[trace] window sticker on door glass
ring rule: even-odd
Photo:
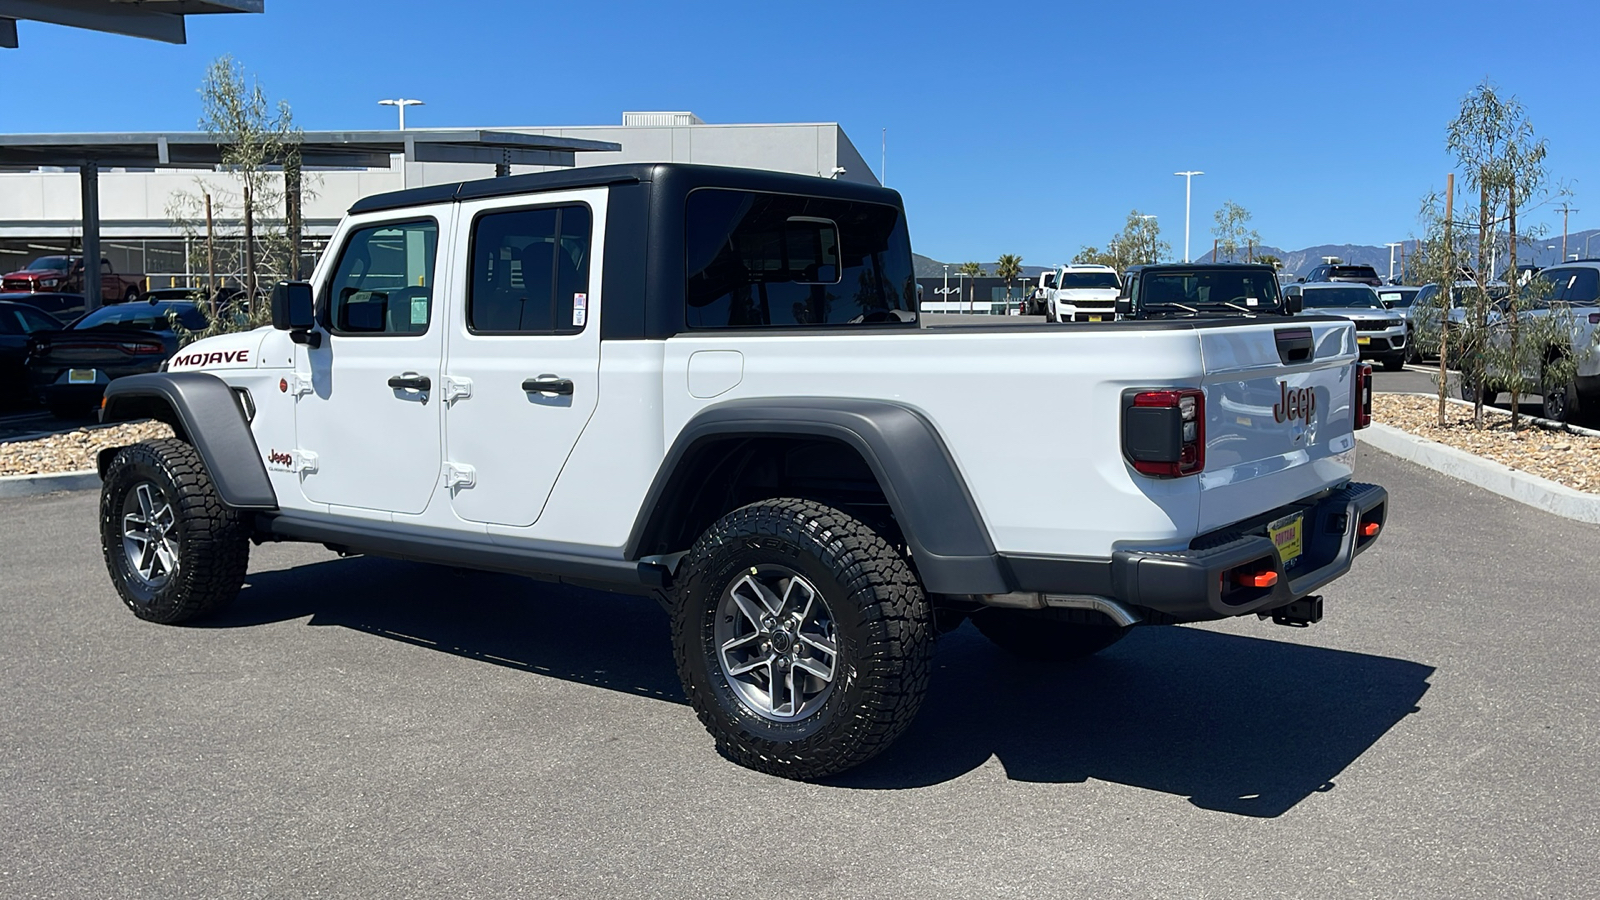
[[[410,309],[410,321],[412,325],[426,325],[428,320],[428,298],[424,297],[411,298]]]
[[[575,327],[582,327],[586,324],[587,301],[587,294],[582,292],[576,292],[573,294],[572,319],[572,325]]]

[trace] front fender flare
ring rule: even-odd
[[[1008,592],[1008,577],[958,466],[931,422],[908,406],[886,401],[832,398],[749,398],[723,402],[703,409],[686,424],[669,450],[647,494],[625,548],[625,559],[636,559],[666,525],[666,498],[682,488],[697,448],[730,437],[799,436],[837,440],[859,453],[876,479],[906,539],[914,562],[928,592],[947,594],[987,594]]]
[[[180,438],[190,443],[201,457],[222,501],[232,508],[275,510],[278,504],[245,415],[231,388],[218,377],[204,372],[133,374],[113,380],[107,387],[101,413],[102,423],[154,417],[172,426]],[[109,457],[102,454],[101,469],[109,462]]]

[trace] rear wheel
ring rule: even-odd
[[[675,656],[685,693],[720,750],[743,766],[787,778],[815,779],[850,769],[882,751],[906,728],[920,706],[929,679],[934,633],[931,610],[919,582],[902,556],[872,529],[841,511],[807,500],[774,498],[727,513],[695,542],[674,590],[672,612]]]
[[[124,302],[134,302],[139,298],[140,294],[138,287],[129,286],[126,291],[123,298]]]
[[[162,623],[178,623],[208,614],[231,600],[240,590],[248,561],[248,527],[239,512],[223,505],[199,456],[190,445],[172,438],[133,445],[119,450],[105,473],[100,504],[100,525],[103,554],[112,582],[127,607],[139,618]]]
[[[1578,406],[1575,387],[1571,384],[1559,386],[1553,384],[1549,376],[1548,369],[1544,369],[1541,373],[1542,417],[1557,422],[1571,422],[1576,415]]]
[[[1098,613],[1085,610],[1052,609],[1028,610],[987,608],[972,614],[971,619],[980,632],[1003,650],[1019,658],[1035,662],[1066,663],[1092,655],[1120,641],[1129,629],[1114,624]]]

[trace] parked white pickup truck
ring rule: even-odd
[[[272,327],[193,343],[163,373],[117,379],[106,392],[105,421],[152,417],[171,423],[178,437],[104,451],[100,526],[108,572],[123,601],[141,619],[175,623],[210,612],[238,593],[251,541],[311,541],[340,550],[529,575],[656,596],[667,607],[685,695],[724,752],[746,766],[789,777],[816,778],[854,766],[886,747],[910,722],[928,685],[934,636],[968,618],[1007,650],[1057,661],[1096,652],[1132,628],[1252,614],[1299,626],[1321,618],[1318,589],[1345,572],[1384,527],[1386,492],[1351,480],[1355,430],[1367,422],[1371,386],[1349,320],[1232,313],[1127,323],[921,327],[902,200],[886,188],[749,170],[661,164],[600,167],[425,187],[360,200],[338,228],[310,282],[277,286]],[[1071,463],[1040,480],[1024,457],[1041,442]],[[1024,380],[1053,386],[1045,406],[1015,388]]]

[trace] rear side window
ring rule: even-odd
[[[686,284],[687,324],[692,328],[733,328],[906,323],[916,322],[916,291],[908,236],[900,209],[887,205],[834,199],[703,188],[690,194],[686,206]]]
[[[1570,270],[1571,277],[1566,283],[1566,287],[1562,298],[1565,302],[1576,305],[1595,305],[1600,298],[1600,270],[1588,268]]]
[[[354,231],[346,242],[330,286],[329,321],[334,333],[349,335],[396,335],[426,333],[430,324],[438,227],[433,220],[373,226]]]
[[[583,204],[492,213],[480,216],[474,225],[467,316],[468,327],[476,333],[573,334],[584,330],[588,317],[591,222],[591,211]]]

